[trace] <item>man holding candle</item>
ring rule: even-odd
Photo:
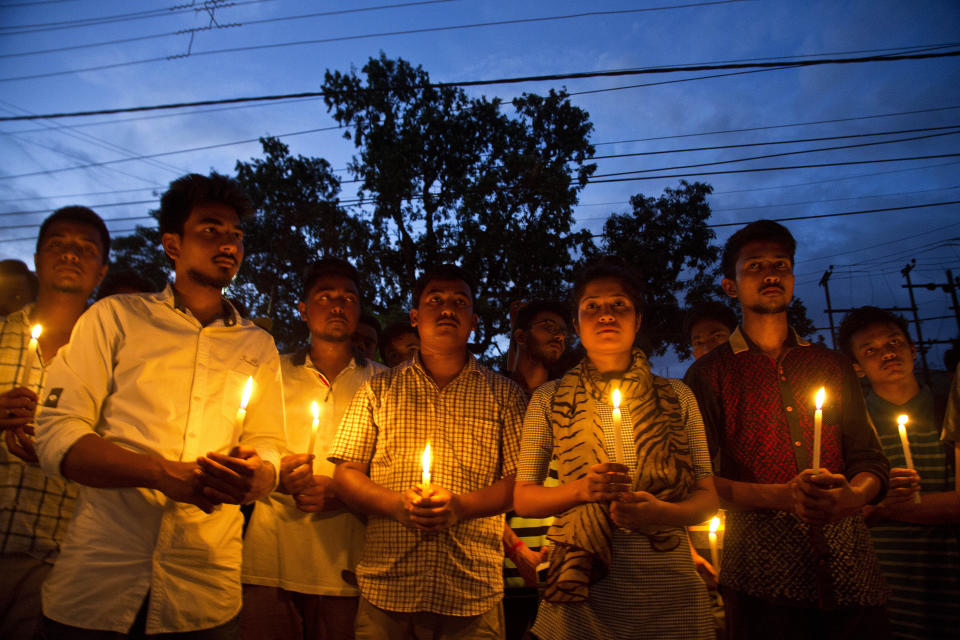
[[[105,224],[97,214],[86,207],[68,206],[57,210],[43,222],[38,233],[35,260],[38,282],[36,302],[10,314],[0,325],[0,420],[6,446],[0,445],[0,567],[0,638],[30,638],[40,615],[40,586],[59,552],[76,499],[76,486],[61,479],[46,476],[38,465],[33,444],[33,426],[38,396],[49,364],[69,338],[74,325],[87,306],[88,299],[106,273],[110,241]],[[31,329],[42,327],[35,349],[31,349]]]
[[[361,594],[356,629],[356,638],[501,638],[502,550],[503,512],[510,507],[524,400],[517,385],[478,364],[466,346],[478,319],[473,310],[473,289],[466,273],[458,267],[446,265],[429,270],[416,283],[410,322],[419,329],[422,347],[418,356],[363,384],[343,419],[328,459],[339,464],[334,475],[339,496],[350,506],[369,515],[365,544],[357,570]],[[428,441],[433,452],[430,485],[422,485],[422,453]]]
[[[722,261],[722,289],[740,303],[743,321],[728,341],[693,363],[685,378],[696,394],[707,428],[714,432],[719,456],[716,485],[722,504],[728,510],[720,585],[726,606],[728,630],[732,638],[880,638],[890,636],[884,608],[887,592],[860,509],[884,496],[890,467],[868,422],[858,382],[848,360],[840,354],[802,340],[787,324],[787,309],[792,297],[795,242],[787,228],[765,219],[741,228],[725,243]],[[811,469],[815,392],[825,386],[820,469]]]
[[[350,342],[361,314],[359,273],[345,260],[329,257],[312,264],[305,272],[300,313],[310,332],[310,344],[295,353],[280,356],[286,412],[288,454],[281,459],[279,489],[256,503],[244,540],[244,601],[241,617],[242,635],[250,640],[265,638],[321,638],[328,640],[352,638],[359,593],[354,572],[363,546],[364,524],[361,518],[345,508],[333,489],[333,463],[325,460],[339,423],[355,392],[367,379],[387,368],[355,353]],[[316,430],[311,429],[314,422],[312,405],[317,407]]]
[[[77,637],[91,630],[124,634],[184,633],[184,637],[231,637],[237,630],[236,616],[240,608],[241,516],[237,506],[267,494],[275,486],[284,426],[279,359],[271,337],[238,314],[222,295],[243,260],[241,219],[253,214],[249,202],[237,183],[223,176],[190,174],[174,181],[161,199],[159,218],[162,245],[175,273],[175,282],[160,293],[114,295],[97,302],[77,322],[71,340],[49,369],[37,423],[37,451],[45,472],[81,483],[75,516],[56,563],[43,586],[43,637]],[[238,415],[245,383],[254,378],[246,415]]]
[[[851,311],[844,319],[839,330],[840,347],[853,361],[857,374],[868,379],[871,387],[866,403],[887,458],[891,461],[890,490],[884,500],[874,507],[865,508],[873,542],[892,592],[888,607],[893,633],[898,637],[945,638],[955,634],[960,627],[960,552],[958,548],[956,525],[960,523],[960,495],[956,490],[953,464],[960,455],[960,447],[953,441],[946,448],[939,440],[945,402],[917,380],[913,370],[916,351],[903,318],[888,311],[868,306]],[[906,448],[900,434],[899,422],[903,422]]]

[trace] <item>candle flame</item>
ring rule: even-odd
[[[906,414],[902,414],[898,416],[897,420],[898,424],[902,427],[904,426],[908,423],[909,419],[908,415]]]
[[[32,339],[37,340],[40,336],[42,332],[42,326],[39,324],[37,324],[32,327],[31,334]]]
[[[319,419],[319,406],[317,402],[313,400],[312,405],[312,413],[314,421],[316,423]]]
[[[613,409],[619,409],[620,404],[621,400],[621,396],[619,388],[615,388],[612,392],[612,401]]]
[[[242,396],[240,405],[240,409],[246,410],[248,403],[252,393],[253,385],[253,377],[249,376],[247,381]]]
[[[718,530],[720,525],[720,521],[719,517],[715,516],[710,520],[709,527],[709,533],[716,533]]]
[[[825,388],[821,387],[816,395],[816,409],[821,411],[825,396]]]

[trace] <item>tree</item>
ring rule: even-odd
[[[683,307],[708,298],[718,298],[719,273],[717,267],[720,248],[712,243],[716,234],[706,225],[711,213],[705,198],[712,192],[712,186],[702,183],[681,181],[678,189],[667,188],[658,199],[637,194],[631,198],[632,212],[625,214],[613,214],[606,221],[600,247],[604,252],[620,256],[636,269],[646,286],[642,333],[649,342],[652,354],[663,354],[670,345],[681,356],[689,354],[686,336],[682,335]]]
[[[572,207],[595,166],[585,163],[594,150],[587,139],[592,128],[587,114],[571,104],[564,92],[552,92],[547,96],[524,95],[512,102],[513,115],[499,99],[470,98],[459,88],[431,85],[427,72],[402,60],[389,60],[382,54],[363,67],[364,80],[355,73],[327,72],[323,88],[327,106],[359,149],[349,167],[360,183],[360,198],[371,205],[372,249],[382,273],[396,275],[396,280],[383,279],[380,291],[380,308],[387,310],[409,309],[412,286],[422,266],[442,262],[458,262],[478,276],[475,306],[481,320],[473,349],[484,354],[494,345],[494,337],[507,333],[507,305],[512,298],[559,294],[569,280],[573,254],[590,241],[586,232],[572,233]]]
[[[252,317],[270,318],[271,331],[281,352],[291,350],[303,344],[307,334],[296,305],[301,298],[301,276],[306,264],[323,255],[333,255],[348,258],[362,268],[367,260],[365,252],[368,230],[363,220],[349,215],[338,203],[339,181],[326,160],[290,155],[288,147],[276,138],[261,138],[264,157],[236,163],[236,178],[251,199],[255,210],[254,219],[243,222],[245,256],[237,276],[226,292],[227,296],[242,302]],[[160,246],[159,230],[138,225],[135,234],[114,240],[114,267],[134,270],[164,285],[171,270]]]

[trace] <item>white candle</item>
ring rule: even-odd
[[[825,390],[822,386],[816,395],[816,407],[814,419],[813,452],[813,459],[811,468],[818,471],[820,467],[821,449],[822,415],[822,408],[825,394]]]
[[[422,484],[425,487],[429,487],[431,480],[431,468],[432,458],[431,447],[428,441],[425,447],[421,460],[422,466]]]
[[[31,338],[28,343],[24,361],[22,364],[22,369],[19,386],[29,388],[32,382],[33,364],[39,359],[38,350],[38,339],[42,332],[42,327],[39,323],[32,327],[31,334]]]
[[[614,431],[615,461],[622,464],[626,464],[626,460],[624,452],[622,430],[622,420],[620,406],[621,396],[619,388],[615,388],[612,393],[612,404],[613,406],[612,415]]]
[[[313,418],[311,428],[311,433],[307,450],[307,454],[313,454],[314,452],[316,437],[319,425],[319,406],[317,402],[313,400],[311,407]]]
[[[717,533],[720,523],[719,517],[715,516],[710,520],[708,536],[711,556],[711,561],[716,571],[719,573],[720,565],[719,566],[718,546]]]
[[[911,469],[915,469],[906,430],[906,425],[909,419],[907,414],[901,414],[898,418],[898,429],[907,467]],[[914,493],[912,502],[920,504],[921,500],[919,493]]]
[[[244,424],[246,413],[246,409],[250,398],[252,394],[253,382],[253,378],[251,375],[246,382],[239,407],[236,416],[236,423],[239,428],[242,428]]]

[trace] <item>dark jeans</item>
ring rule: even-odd
[[[149,593],[141,607],[130,630],[126,633],[110,631],[85,629],[59,623],[44,616],[40,622],[35,640],[152,640],[240,640],[239,615],[221,625],[207,629],[195,631],[174,633],[145,634],[147,608]]]
[[[892,637],[885,607],[848,607],[832,610],[797,607],[774,604],[721,585],[720,590],[724,600],[728,640],[808,640],[813,637],[819,640],[884,640]]]

